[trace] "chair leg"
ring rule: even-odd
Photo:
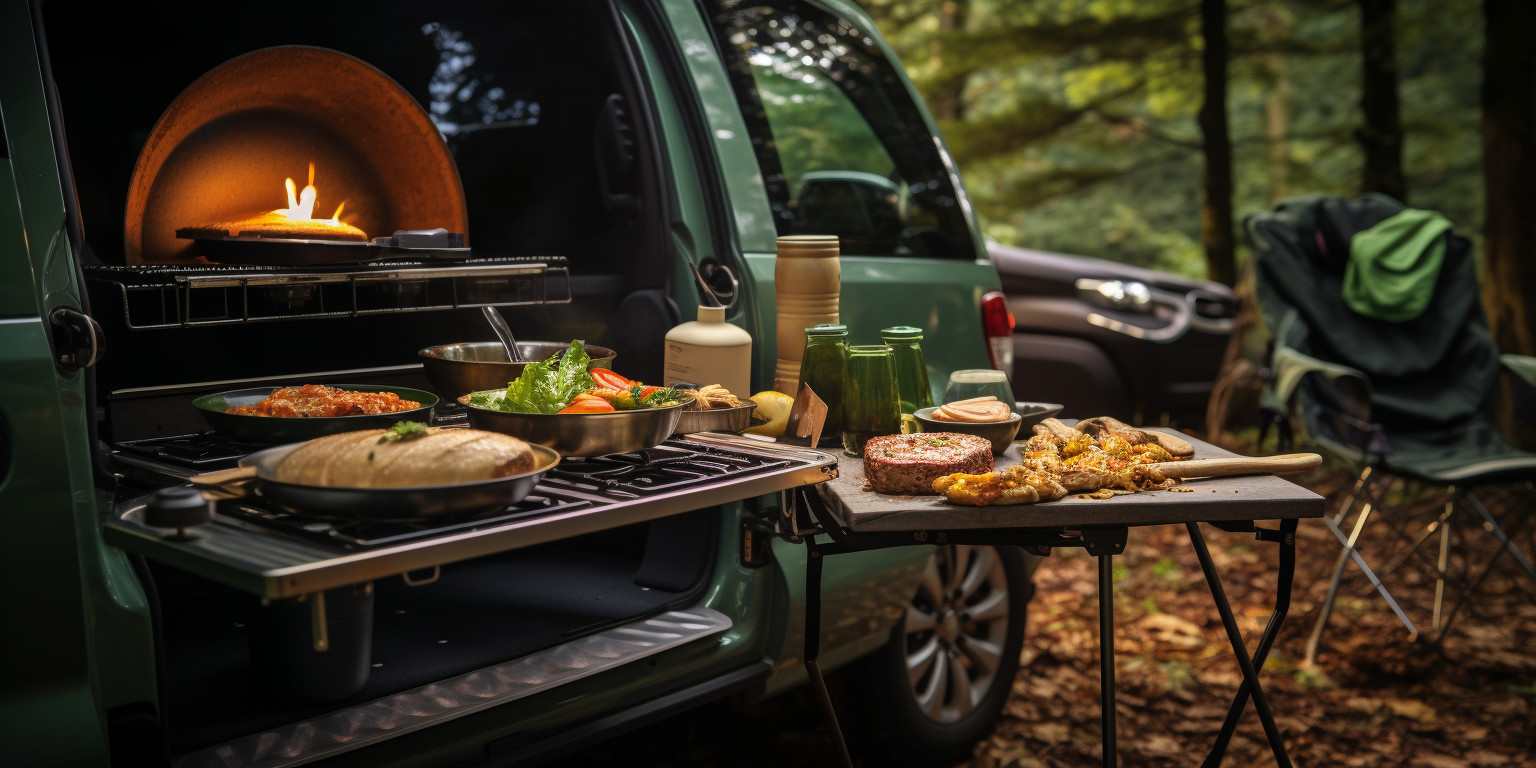
[[[1357,565],[1394,612],[1409,632],[1411,641],[1417,639],[1419,633],[1415,626],[1356,548],[1356,543],[1363,527],[1364,518],[1368,515],[1370,507],[1366,504],[1362,509],[1362,515],[1351,535],[1346,537],[1341,529],[1330,519],[1325,518],[1324,522],[1346,548],[1346,553]]]
[[[1379,575],[1384,577],[1394,572],[1406,562],[1425,542],[1445,525],[1452,514],[1452,510],[1448,505],[1447,509],[1434,521],[1428,524],[1409,540],[1407,548],[1392,559],[1381,570]]]
[[[1332,611],[1340,583],[1346,566],[1350,558],[1350,549],[1346,547],[1340,553],[1332,575],[1324,602],[1306,646],[1304,665],[1309,667],[1314,664],[1323,631]]]
[[[1340,541],[1346,545],[1340,553],[1330,581],[1324,602],[1306,646],[1304,665],[1310,666],[1314,663],[1324,628],[1331,614],[1344,571],[1350,558],[1353,547],[1350,543]],[[1350,493],[1335,516],[1326,521],[1337,536],[1338,532],[1337,527],[1347,516],[1361,492],[1368,486],[1372,472],[1372,467],[1368,465],[1363,468]],[[1356,536],[1369,513],[1370,507],[1368,503],[1357,520],[1355,532]]]
[[[1373,466],[1367,465],[1362,468],[1350,493],[1340,507],[1338,513],[1332,518],[1334,525],[1341,525],[1359,497],[1369,489],[1373,472]]]
[[[1491,528],[1492,532],[1500,542],[1504,548],[1508,550],[1518,563],[1532,579],[1536,581],[1536,568],[1526,559],[1494,517],[1485,507],[1474,493],[1468,492],[1464,497],[1480,514]]]
[[[1536,580],[1536,573],[1532,572],[1529,562],[1510,541],[1508,533],[1517,533],[1524,525],[1524,517],[1517,518],[1507,533],[1473,494],[1469,493],[1465,497],[1483,516],[1485,520],[1492,528],[1492,532],[1505,545],[1494,552],[1476,578],[1471,580],[1462,596],[1450,611],[1443,626],[1439,628],[1435,643],[1440,643],[1461,609],[1472,597],[1495,568],[1499,559],[1506,551],[1511,553],[1520,563],[1523,569]]]
[[[1454,510],[1457,497],[1456,489],[1452,486],[1449,490],[1449,497],[1446,503],[1446,511],[1442,517],[1443,523],[1440,530],[1441,536],[1437,570],[1435,597],[1432,614],[1432,625],[1438,636],[1442,633],[1441,614],[1443,603],[1452,526],[1450,516]]]

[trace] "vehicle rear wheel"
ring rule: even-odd
[[[1000,715],[1018,669],[1028,603],[1033,591],[1023,552],[1016,547],[950,546],[936,549],[904,619],[893,628],[889,641],[880,650],[859,662],[850,670],[853,681],[865,694],[857,696],[868,740],[859,751],[884,758],[879,764],[915,766],[948,765],[968,757],[977,741],[990,733]]]

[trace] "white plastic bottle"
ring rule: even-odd
[[[702,386],[713,384],[724,386],[733,394],[744,399],[751,395],[750,382],[752,339],[748,332],[725,321],[724,307],[699,306],[696,321],[680,324],[667,333],[665,339],[664,384],[669,385],[682,381]]]

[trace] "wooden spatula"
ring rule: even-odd
[[[1323,460],[1318,453],[1300,453],[1262,457],[1245,457],[1241,456],[1155,463],[1146,466],[1170,478],[1193,478],[1231,476],[1253,474],[1285,474],[1303,471],[1319,466]]]

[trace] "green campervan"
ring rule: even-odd
[[[920,100],[868,18],[850,2],[618,0],[565,3],[321,3],[295,9],[195,2],[138,4],[0,0],[0,526],[8,623],[0,688],[0,765],[496,765],[547,759],[670,712],[712,700],[755,701],[803,683],[804,547],[795,544],[785,491],[829,471],[805,452],[713,444],[739,466],[673,486],[648,473],[675,456],[641,452],[630,467],[571,462],[517,506],[480,517],[371,515],[368,504],[336,504],[315,517],[233,490],[210,506],[188,483],[267,446],[210,424],[192,403],[211,394],[305,383],[433,390],[417,351],[437,344],[494,340],[480,307],[497,306],[520,339],[583,340],[615,351],[614,368],[639,381],[660,379],[665,332],[711,303],[754,337],[754,388],[773,386],[775,238],[787,234],[838,234],[841,246],[841,315],[854,343],[874,343],[885,326],[919,326],[935,393],[952,370],[992,366],[981,316],[999,286],[954,167]],[[963,755],[999,713],[1017,664],[1030,573],[1017,549],[918,547],[840,557],[826,564],[821,650],[825,668],[856,665],[895,754],[917,763]],[[311,163],[314,209],[365,230],[367,240],[250,236],[230,219],[283,207],[285,177],[301,186]],[[450,427],[465,413],[445,396],[434,417]]]

